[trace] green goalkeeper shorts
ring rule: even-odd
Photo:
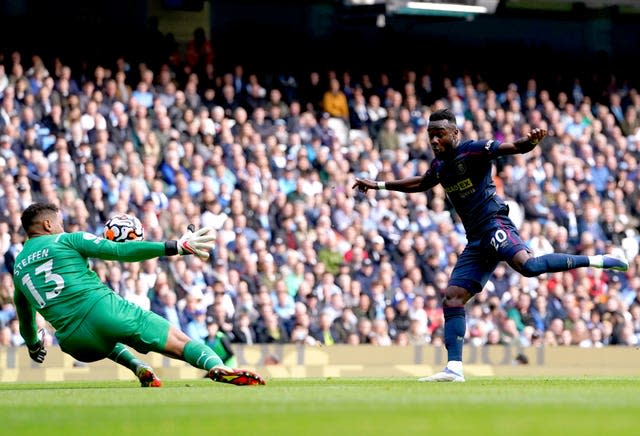
[[[93,362],[107,357],[118,342],[127,345],[144,354],[150,351],[164,352],[171,324],[164,318],[153,312],[145,310],[135,304],[124,299],[116,294],[112,293],[99,300],[94,306],[80,326],[60,343],[61,350],[82,362]]]

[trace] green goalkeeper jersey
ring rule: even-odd
[[[74,232],[40,236],[26,240],[23,249],[16,258],[14,268],[15,302],[21,326],[20,332],[28,345],[36,344],[38,340],[35,320],[36,310],[56,329],[56,335],[60,341],[76,329],[97,301],[112,291],[89,266],[88,258],[94,258],[127,262],[144,260],[165,255],[165,246],[163,242],[133,241],[122,243],[113,242],[86,232]]]

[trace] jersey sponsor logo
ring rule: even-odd
[[[467,178],[455,184],[445,188],[445,191],[448,193],[465,191],[473,188],[473,185],[470,178]]]

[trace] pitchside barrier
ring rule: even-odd
[[[266,378],[339,377],[417,377],[427,375],[442,369],[446,362],[446,351],[443,347],[421,346],[401,346],[335,345],[322,347],[267,344],[269,345],[235,346],[238,367],[255,370]],[[465,375],[469,378],[476,376],[640,376],[640,350],[635,347],[612,346],[601,348],[559,347],[543,348],[526,348],[507,346],[468,346],[464,347]],[[25,347],[0,347],[0,382],[28,382],[84,380],[136,380],[129,370],[107,359],[87,364],[75,360],[54,346],[49,348],[45,363],[40,365],[31,361]],[[203,378],[204,372],[185,363],[154,353],[150,353],[141,357],[155,368],[160,377],[169,380]]]

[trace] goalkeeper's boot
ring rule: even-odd
[[[221,367],[214,367],[209,371],[208,376],[211,380],[218,382],[232,384],[238,386],[263,385],[266,384],[263,378],[259,375],[247,370],[229,368],[219,366]]]
[[[444,370],[435,374],[431,376],[420,378],[417,380],[420,382],[465,382],[465,379],[463,375],[453,371],[449,368],[445,368]]]
[[[629,266],[628,261],[620,257],[611,255],[602,255],[602,269],[608,269],[616,271],[626,272]]]
[[[151,367],[140,365],[136,371],[136,375],[139,380],[142,387],[162,387],[162,382],[156,375]]]

